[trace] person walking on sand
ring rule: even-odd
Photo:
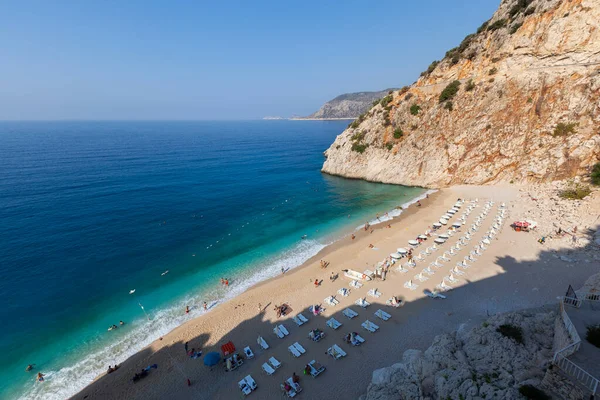
[[[261,312],[262,310],[262,306],[260,302],[258,305],[258,311]]]
[[[319,283],[318,279],[315,279],[314,284],[316,289],[319,285]]]

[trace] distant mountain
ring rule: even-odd
[[[398,89],[386,89],[386,90],[375,92],[362,92],[342,94],[327,102],[316,112],[306,117],[297,117],[292,119],[354,119],[371,108],[373,102],[387,95],[389,91]]]

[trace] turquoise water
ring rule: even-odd
[[[1,320],[10,321],[0,340],[3,361],[0,373],[0,398],[29,398],[62,399],[77,392],[111,364],[118,363],[183,322],[203,313],[201,305],[205,300],[214,307],[260,281],[276,275],[284,268],[294,268],[336,239],[379,214],[389,211],[424,193],[423,189],[370,183],[320,174],[324,150],[344,128],[345,122],[291,121],[240,121],[236,122],[106,122],[0,123],[0,225]],[[24,367],[31,362],[46,375],[46,382],[38,385]],[[123,319],[127,325],[109,333],[107,327]],[[229,290],[222,289],[219,278],[228,277],[231,282]],[[186,305],[192,306],[189,316],[182,312]]]

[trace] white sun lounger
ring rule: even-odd
[[[272,375],[276,372],[275,371],[268,363],[263,363],[262,366],[263,371],[268,375]]]
[[[425,274],[431,275],[429,276],[436,274],[434,273],[436,272],[429,267],[425,268],[422,272],[427,273]]]
[[[372,333],[375,333],[379,328],[380,327],[373,323],[368,320],[367,320],[361,324],[362,327]]]
[[[297,342],[296,341],[293,345],[296,349],[296,350],[302,354],[306,353],[306,350]]]
[[[452,287],[448,285],[443,281],[438,285],[437,284],[436,288],[442,291],[448,291],[453,289]]]
[[[328,326],[333,329],[336,330],[343,325],[342,324],[334,318],[331,318],[326,322],[327,326]]]
[[[459,276],[462,275],[466,274],[457,267],[455,267],[450,271],[454,274]]]
[[[379,309],[373,314],[384,321],[388,321],[391,317],[391,315],[380,309]]]
[[[356,318],[354,317],[358,316],[358,313],[357,313],[353,310],[349,308],[345,308],[342,313],[348,318],[351,319]]]
[[[429,297],[435,299],[437,298],[444,299],[447,297],[441,294],[436,291],[432,291],[426,290],[423,292]]]
[[[248,384],[245,379],[242,379],[242,380],[238,382],[238,385],[243,394],[247,396],[247,395],[251,394],[252,390],[252,389]]]
[[[308,322],[308,319],[302,314],[300,312],[297,316],[299,320],[303,322],[304,323]]]
[[[416,290],[418,287],[419,286],[415,284],[411,281],[413,280],[408,280],[410,281],[405,282],[404,287],[411,290]]]
[[[349,287],[357,288],[357,289],[362,287],[364,285],[356,280],[352,280],[349,285],[351,286]]]
[[[447,280],[449,283],[453,283],[454,284],[458,282],[458,280],[454,277],[452,273],[451,273],[443,279]]]
[[[254,358],[254,355],[250,347],[251,346],[248,346],[244,348],[244,352],[246,356],[247,359],[251,359]]]
[[[451,260],[443,255],[441,257],[440,255],[437,259],[438,261],[447,262]]]
[[[355,304],[364,308],[368,307],[370,304],[371,303],[367,302],[365,298],[359,298],[355,303]]]
[[[291,387],[292,387],[296,394],[302,391],[303,390],[301,386],[297,383],[294,383],[292,377],[291,377],[286,380]],[[292,397],[294,396],[289,396]]]
[[[283,365],[275,358],[270,356],[269,361],[274,368],[277,369]]]
[[[301,356],[301,354],[296,348],[294,345],[292,345],[288,347],[288,349],[293,356],[297,358]]]
[[[339,294],[345,297],[346,297],[350,294],[350,290],[346,288],[341,288],[336,292]]]
[[[359,335],[357,334],[354,336],[355,340],[361,344],[363,344],[365,341],[366,340]]]
[[[298,316],[295,316],[292,318],[295,323],[299,326],[303,325],[305,323],[299,319]]]
[[[456,264],[456,266],[461,268],[463,269],[467,269],[471,266],[467,264],[466,263],[464,260]]]
[[[381,292],[380,292],[375,288],[371,289],[370,289],[367,294],[372,297],[377,298],[379,298],[381,296]]]
[[[428,278],[422,271],[421,273],[418,274],[413,277],[421,282],[423,282],[429,279]]]
[[[269,347],[266,341],[260,336],[259,336],[257,340],[257,344],[264,350],[269,349]]]
[[[347,354],[336,344],[332,345],[327,351],[328,354],[332,356],[335,360],[337,360],[346,356]]]
[[[406,273],[409,271],[401,265],[399,265],[397,269],[397,271],[402,273]]]
[[[340,303],[339,302],[334,296],[330,296],[326,298],[325,297],[324,302],[327,304],[331,306],[334,306]]]

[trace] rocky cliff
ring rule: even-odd
[[[458,183],[482,184],[513,180],[517,182],[554,180],[587,173],[592,165],[600,160],[600,0],[503,0],[495,14],[473,34],[467,36],[459,46],[448,51],[441,61],[432,63],[412,86],[395,91],[354,121],[335,141],[325,153],[326,159],[322,171],[331,174],[382,182],[429,187],[440,187]]]
[[[374,101],[379,100],[388,94],[388,93],[394,89],[387,89],[383,91],[373,92],[362,92],[342,94],[327,102],[316,112],[307,117],[297,119],[336,119],[349,118],[353,119],[369,110],[372,106]]]
[[[435,399],[521,399],[518,389],[523,385],[540,386],[552,358],[553,342],[556,312],[547,312],[523,311],[524,312],[503,314],[491,318],[480,326],[470,330],[460,329],[455,333],[438,335],[431,346],[423,352],[418,350],[406,350],[402,362],[375,371],[366,395],[361,396],[360,400]],[[518,343],[515,339],[501,334],[498,330],[502,326],[511,326],[521,330],[522,343]]]

